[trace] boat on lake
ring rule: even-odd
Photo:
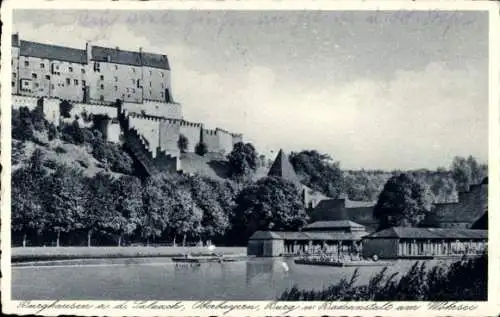
[[[329,266],[336,267],[353,267],[374,266],[392,266],[395,262],[385,261],[359,260],[353,261],[334,261],[314,259],[297,259],[293,261],[296,263],[294,264],[307,265]]]
[[[172,258],[173,263],[174,262],[183,263],[199,263],[220,262],[233,262],[238,261],[243,259],[243,257],[227,256],[217,256],[213,255],[215,256],[194,256],[176,257]]]

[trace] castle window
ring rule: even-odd
[[[149,93],[151,96],[152,94],[152,90],[150,88]]]
[[[25,61],[24,64],[27,68],[29,65],[29,61]]]
[[[94,64],[94,71],[99,72],[100,72],[100,64],[96,62]]]
[[[35,88],[38,88],[39,87],[39,83],[35,83]]]
[[[40,65],[40,69],[41,67],[42,69],[46,67],[45,66],[44,63],[41,63]]]
[[[71,67],[68,68],[69,72],[73,72],[73,68]]]
[[[83,74],[85,74],[85,69],[83,67],[81,70],[82,75]]]
[[[100,77],[100,80],[104,80],[104,76],[102,74]]]
[[[36,73],[32,73],[32,78],[35,79],[37,78],[37,74]]]
[[[136,73],[135,72],[135,68],[132,68],[132,72]]]
[[[152,87],[152,82],[149,82],[149,86]]]
[[[164,95],[162,91],[160,94],[163,99],[163,97]]]
[[[15,87],[15,81],[12,81],[11,83],[12,87]]]
[[[82,86],[85,86],[86,85],[86,81],[84,80],[82,80]]]
[[[100,95],[100,101],[104,101],[104,96],[102,95]]]
[[[118,80],[118,77],[116,75],[114,78],[115,82],[119,81]]]
[[[71,82],[69,78],[66,78],[66,84],[69,85],[70,85],[70,81]]]
[[[12,78],[16,78],[16,73],[12,73]]]
[[[160,73],[162,78],[164,77],[164,73],[162,72]]]
[[[118,67],[119,66],[115,65],[115,70],[119,69],[118,68]]]
[[[100,89],[104,89],[104,85],[102,83],[100,86]]]
[[[78,80],[76,79],[74,79],[74,85],[78,85]]]
[[[45,79],[48,80],[50,80],[50,75],[45,75]]]
[[[118,89],[118,88],[115,84],[114,89],[116,92]]]
[[[135,89],[133,87],[132,89],[132,93],[135,93]]]

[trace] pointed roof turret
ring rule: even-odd
[[[272,176],[280,177],[292,182],[296,183],[300,183],[299,179],[294,169],[289,160],[288,156],[284,153],[281,148],[267,175]]]

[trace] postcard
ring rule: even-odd
[[[500,314],[498,230],[488,231],[489,224],[499,222],[499,37],[499,6],[493,2],[360,2],[304,1],[102,2],[89,1],[7,2],[2,8],[1,100],[2,304],[4,314],[108,316],[396,316],[483,316]]]

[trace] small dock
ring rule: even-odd
[[[358,267],[381,266],[390,266],[394,265],[394,262],[382,261],[367,261],[363,260],[359,261],[346,261],[342,262],[326,261],[315,260],[301,259],[296,259],[294,264],[307,265],[327,266],[338,267]]]

